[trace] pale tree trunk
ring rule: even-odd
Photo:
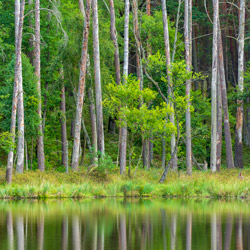
[[[192,10],[191,12],[192,6],[192,1],[188,0],[185,0],[185,13],[184,26],[185,48],[185,55],[186,65],[187,65],[186,69],[189,73],[191,71],[192,63],[192,52],[191,54],[192,48]],[[191,124],[190,103],[190,99],[191,83],[191,79],[188,79],[186,83],[186,96],[187,100],[186,119],[186,162],[187,174],[190,175],[192,174],[192,153],[191,132]]]
[[[97,154],[98,150],[97,145],[97,135],[96,118],[95,108],[93,92],[92,86],[90,89],[89,87],[88,93],[90,104],[90,117],[91,121],[92,139],[93,154],[92,164],[97,164],[98,162]]]
[[[89,26],[90,24],[91,4],[92,0],[87,0],[86,3],[86,13],[85,18],[83,35],[82,50],[81,61],[80,66],[80,70],[79,85],[77,98],[76,107],[75,127],[74,132],[74,142],[72,156],[72,168],[73,170],[77,170],[79,166],[79,157],[80,137],[81,125],[82,111],[84,95],[85,86],[86,72],[87,65],[88,49]]]
[[[16,172],[19,173],[23,173],[24,165],[24,112],[23,95],[22,66],[22,60],[20,57],[20,63],[18,71],[19,80],[18,99],[18,105],[17,109],[18,113],[17,112],[18,122],[18,136],[17,155],[17,161]],[[15,30],[16,40],[15,44],[16,48],[16,54],[17,52],[17,47],[19,27],[20,15],[20,0],[16,0],[15,9],[15,26],[16,32]]]
[[[234,168],[233,154],[232,149],[231,135],[230,128],[229,116],[228,109],[227,90],[226,85],[225,70],[224,65],[223,50],[222,39],[220,25],[219,23],[218,32],[218,59],[219,69],[220,73],[219,74],[220,78],[219,78],[221,89],[221,96],[223,112],[224,126],[225,139],[226,149],[226,156],[227,168]]]
[[[84,17],[85,17],[85,13],[84,2],[83,0],[79,0],[79,8],[83,16]]]
[[[66,168],[68,164],[67,160],[68,158],[67,141],[67,135],[66,118],[66,106],[65,91],[64,80],[64,76],[63,67],[61,70],[61,78],[62,82],[61,93],[61,102],[60,106],[61,110],[61,137],[62,155],[62,165]]]
[[[30,48],[29,56],[31,64],[33,65],[34,54],[35,40],[34,36],[32,33],[29,39],[29,50]],[[29,26],[30,30],[33,30],[34,28],[32,21],[34,17],[33,13],[31,13],[29,17]],[[33,5],[33,0],[28,0],[28,4],[31,5]]]
[[[101,75],[100,66],[100,59],[99,42],[99,38],[98,9],[97,0],[93,0],[92,2],[93,6],[92,10],[93,20],[93,38],[94,58],[94,62],[95,82],[95,88],[96,104],[97,124],[97,134],[98,150],[102,155],[105,153],[104,138],[103,116],[102,99]]]
[[[41,92],[41,70],[40,49],[40,0],[35,0],[35,74],[37,78],[37,82],[38,100],[38,115],[40,120],[39,122],[38,129],[37,134],[38,132],[37,139],[37,157],[38,169],[42,171],[46,170],[45,169],[45,165],[44,144],[44,140],[42,124],[42,112],[41,107],[42,109]]]
[[[218,37],[218,25],[219,9],[219,5],[218,0],[213,0],[213,8],[214,12],[213,23],[213,45],[212,72],[211,93],[211,106],[212,104],[211,111],[211,144],[210,167],[212,172],[216,172],[216,161],[217,135],[217,85],[218,57],[217,53]]]
[[[245,28],[245,0],[240,0],[240,10],[239,25],[238,46],[238,91],[243,94],[244,86],[244,50]],[[238,108],[237,106],[236,121],[235,142],[235,166],[239,168],[243,168],[243,144],[242,140],[243,126],[243,101],[241,100],[237,100]]]
[[[15,137],[16,119],[16,114],[18,98],[18,93],[20,81],[20,78],[18,73],[21,71],[19,71],[21,64],[21,50],[22,40],[23,26],[24,12],[25,4],[25,0],[22,0],[20,10],[19,28],[18,35],[18,39],[16,44],[17,46],[16,50],[15,69],[14,85],[13,92],[12,110],[11,119],[10,134],[11,132],[11,140],[13,145],[11,150],[8,155],[8,159],[6,171],[6,179],[7,183],[11,183],[12,181],[13,164],[14,156],[14,151],[13,149],[15,141]]]
[[[130,4],[129,0],[125,0],[125,12],[124,31],[124,58],[123,71],[123,75],[124,79],[123,80],[123,84],[125,84],[128,76],[129,55],[129,15],[130,9],[129,11]],[[120,153],[120,174],[122,174],[126,169],[126,165],[127,145],[127,126],[125,125],[126,126],[122,126],[120,130],[120,143],[119,147]]]
[[[166,5],[166,0],[161,0],[162,10],[163,18],[164,38],[165,47],[166,65],[168,86],[168,95],[170,96],[173,94],[171,89],[172,85],[172,81],[170,73],[171,62],[170,57],[170,45],[169,36],[168,23]],[[174,151],[176,142],[175,133],[173,133],[171,137],[171,155]],[[176,152],[173,158],[172,163],[172,169],[176,171],[177,169],[178,171],[177,160],[177,152]],[[170,121],[174,126],[175,124],[175,119],[174,114],[171,114],[170,117]],[[173,108],[173,105],[170,100],[169,103]]]

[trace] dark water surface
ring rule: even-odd
[[[137,250],[150,249],[154,250],[177,249],[195,249],[204,250],[209,249],[216,250],[225,249],[250,250],[250,206],[248,201],[238,201],[230,202],[224,201],[165,199],[158,200],[114,199],[102,199],[98,200],[84,200],[78,201],[74,200],[36,201],[0,201],[0,249],[7,250],[22,250],[26,249],[35,250],[57,250],[61,249],[78,250],[82,249],[89,250],[125,250],[130,249]]]

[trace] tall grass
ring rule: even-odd
[[[71,172],[68,174],[51,171],[43,173],[39,171],[33,171],[13,175],[13,185],[5,185],[5,173],[4,169],[0,169],[0,198],[5,199],[10,198],[17,199],[24,198],[28,199],[35,198],[39,199],[54,198],[80,198],[103,197],[195,197],[228,198],[250,198],[250,170],[243,170],[242,173],[243,178],[238,178],[239,170],[223,170],[219,173],[214,174],[207,172],[194,172],[192,176],[188,176],[183,172],[175,173],[171,171],[164,184],[158,184],[162,171],[154,169],[148,171],[142,170],[137,170],[137,174],[135,178],[130,178],[127,176],[120,176],[117,170],[111,173],[105,174],[93,173],[87,174],[85,170],[78,172]]]

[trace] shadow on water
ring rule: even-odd
[[[130,250],[128,249],[139,250],[147,249],[151,250],[184,249],[189,250],[194,249],[229,250],[234,249],[239,250],[250,249],[250,207],[248,201],[238,201],[188,200],[178,199],[142,200],[130,199],[124,200],[112,199],[93,200],[76,200],[34,201],[0,201],[0,249],[17,250],[31,249],[48,250],[59,249],[78,250],[82,249],[93,250]]]

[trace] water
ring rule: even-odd
[[[203,250],[210,249],[215,250],[226,249],[239,250],[246,249],[250,250],[250,216],[249,201],[236,201],[232,202],[222,201],[166,199],[157,200],[115,199],[101,199],[99,200],[71,200],[63,201],[59,200],[51,201],[0,201],[0,249],[7,250],[22,250],[26,249],[35,250],[67,250],[78,250],[82,249],[89,250],[141,250],[148,249],[152,250],[195,249]]]

